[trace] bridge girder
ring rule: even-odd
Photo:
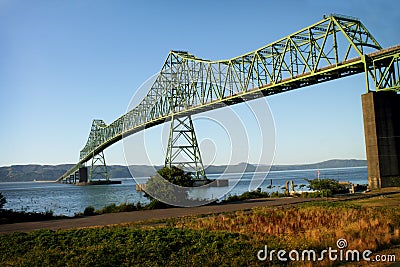
[[[366,28],[358,19],[346,16],[332,14],[319,22],[254,51],[231,59],[214,61],[201,59],[184,51],[175,51],[171,50],[161,70],[144,99],[134,108],[108,125],[97,122],[96,127],[91,129],[87,143],[80,153],[80,161],[63,175],[60,180],[72,173],[81,165],[86,162],[109,146],[127,136],[175,117],[185,116],[291,90],[347,76],[365,72],[367,90],[400,90],[399,68],[400,46],[384,50]],[[176,93],[186,96],[179,103],[173,102]]]

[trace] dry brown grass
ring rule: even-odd
[[[336,248],[336,241],[341,238],[345,238],[348,242],[348,248],[362,250],[368,249],[373,251],[389,247],[400,240],[400,209],[390,209],[367,207],[359,207],[343,205],[326,205],[317,206],[304,206],[285,208],[258,208],[248,212],[239,212],[228,214],[223,214],[201,218],[189,218],[176,221],[174,226],[182,228],[204,229],[214,231],[225,231],[241,233],[249,236],[256,241],[273,243],[278,247],[284,249],[324,249],[330,247]]]

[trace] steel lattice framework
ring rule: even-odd
[[[196,136],[195,131],[192,120],[190,115],[183,117],[172,118],[171,123],[168,145],[167,152],[166,150],[165,166],[170,168],[173,166],[177,166],[184,170],[189,171],[193,174],[193,178],[197,180],[205,180],[206,178],[204,167],[202,162],[201,155]]]
[[[212,61],[198,58],[184,51],[170,51],[168,56],[161,70],[144,99],[134,108],[107,126],[103,121],[94,120],[87,143],[80,153],[80,161],[57,180],[65,179],[78,168],[109,146],[126,136],[169,120],[214,109],[311,85],[360,73],[366,73],[366,90],[400,90],[399,68],[400,56],[400,46],[383,49],[362,23],[357,18],[332,14],[319,22],[254,51],[228,60]]]

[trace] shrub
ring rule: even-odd
[[[303,192],[301,193],[301,197],[308,198],[328,197],[330,197],[332,196],[332,191],[328,189],[326,189],[322,190],[313,192]]]
[[[336,180],[332,179],[317,179],[317,178],[312,180],[306,179],[307,182],[309,182],[309,188],[313,190],[330,190],[332,194],[343,193],[347,192],[346,186],[341,184]]]
[[[269,193],[265,192],[257,191],[247,191],[249,192],[244,192],[244,193],[238,196],[236,195],[228,195],[228,198],[225,200],[221,201],[222,203],[225,202],[229,202],[240,201],[249,199],[266,198],[270,197]]]
[[[59,218],[65,218],[65,216],[55,216],[52,210],[51,210],[44,212],[39,213],[33,212],[18,211],[8,210],[1,210],[0,213],[0,224],[9,223],[21,222],[36,221],[49,220]]]
[[[273,192],[270,194],[270,197],[275,198],[280,197],[284,197],[288,196],[284,193],[281,193],[277,191]]]
[[[95,208],[93,206],[89,206],[85,208],[84,213],[85,216],[91,216],[95,215]]]
[[[85,209],[84,214],[85,215],[89,215],[87,216],[98,214],[113,213],[124,212],[128,212],[140,210],[147,208],[147,206],[143,206],[139,201],[136,205],[133,203],[123,203],[119,205],[117,205],[114,203],[111,204],[106,206],[99,210],[95,211],[93,207],[90,206]],[[86,214],[87,211],[90,214]]]
[[[154,209],[162,209],[171,208],[172,206],[158,200],[156,199],[154,199],[150,201],[150,203],[145,206],[145,209],[151,210]]]
[[[104,207],[100,210],[99,211],[100,214],[107,213],[111,213],[118,212],[118,211],[117,207],[115,203],[113,203]]]
[[[122,203],[121,205],[117,206],[117,210],[120,212],[127,212],[134,211],[138,210],[136,206],[134,205],[136,204],[130,203]]]
[[[145,197],[147,197],[151,202],[155,198],[160,199],[164,202],[170,203],[181,203],[189,200],[187,187],[192,187],[194,181],[191,173],[183,170],[174,166],[171,168],[165,167],[157,171],[157,173],[149,178],[149,179],[146,183]]]

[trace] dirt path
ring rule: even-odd
[[[177,217],[226,212],[251,209],[251,208],[265,206],[277,206],[295,204],[297,203],[313,201],[315,199],[305,198],[277,198],[275,199],[267,199],[247,201],[236,203],[223,204],[186,208],[176,208],[153,210],[148,210],[128,212],[114,213],[93,216],[55,220],[6,224],[0,225],[0,234],[4,234],[16,232],[28,232],[40,229],[49,229],[53,230],[62,229],[69,229],[87,227],[121,224],[149,220],[158,220]]]

